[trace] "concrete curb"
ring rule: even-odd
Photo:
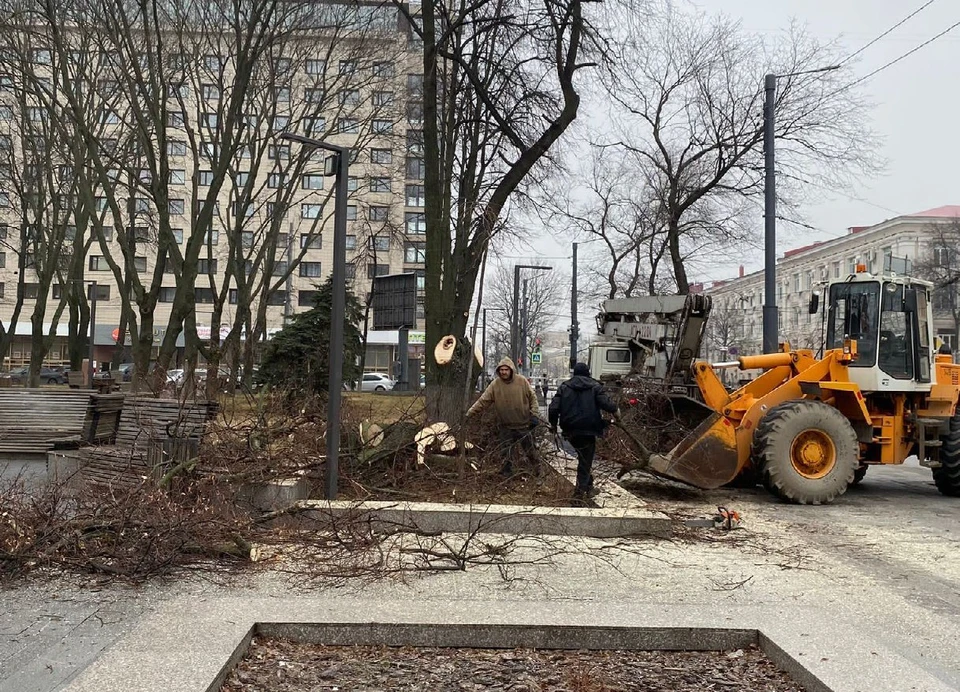
[[[371,501],[358,503],[342,501],[320,501],[308,500],[297,504],[316,520],[327,518],[332,522],[349,518],[364,520],[386,528],[453,533],[491,533],[513,535],[579,536],[601,538],[609,538],[646,535],[669,536],[675,525],[673,520],[661,513],[643,509],[604,509],[495,505],[483,505],[405,502],[396,503]]]
[[[216,692],[233,666],[247,650],[251,637],[257,634],[339,645],[397,645],[500,648],[527,647],[574,649],[717,650],[756,645],[806,689],[817,692],[946,692],[950,687],[908,659],[877,644],[877,636],[818,611],[799,609],[709,608],[558,602],[413,600],[392,601],[330,597],[289,599],[226,598],[203,602],[179,600],[148,619],[77,677],[66,692]]]

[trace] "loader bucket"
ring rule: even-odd
[[[714,489],[732,481],[738,473],[739,462],[736,440],[736,429],[729,419],[717,413],[713,413],[708,417],[684,439],[667,455],[652,455],[648,470],[663,476],[705,489]]]

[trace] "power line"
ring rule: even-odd
[[[928,0],[926,3],[903,19],[863,46],[858,50],[840,62],[839,64],[842,65],[854,58],[891,33],[934,2],[936,0]]]
[[[945,35],[960,25],[960,20],[946,29],[903,54],[864,76],[839,89],[835,94],[851,88],[863,82],[881,72],[896,64]]]

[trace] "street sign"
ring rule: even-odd
[[[541,364],[541,352],[533,352],[531,355],[531,362],[533,365],[537,365]]]
[[[373,281],[371,307],[373,311],[373,330],[389,331],[403,329],[413,329],[416,325],[416,276],[413,272],[404,274],[388,275],[375,277]]]

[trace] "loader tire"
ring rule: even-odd
[[[758,424],[754,438],[754,444],[761,480],[767,489],[782,500],[798,504],[826,504],[844,493],[852,482],[859,465],[859,446],[856,434],[849,420],[837,409],[823,402],[811,400],[794,400],[785,402],[771,409]]]
[[[942,445],[940,449],[940,467],[932,469],[935,484],[941,494],[953,497],[960,497],[960,409],[950,420],[948,431],[945,435],[941,436]]]

